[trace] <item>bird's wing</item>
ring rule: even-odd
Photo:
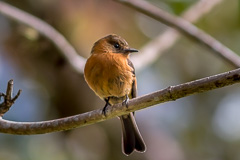
[[[132,69],[133,77],[134,77],[132,85],[131,98],[136,98],[137,96],[137,82],[135,74],[135,69],[132,62],[128,59],[128,64]]]

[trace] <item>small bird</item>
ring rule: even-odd
[[[138,52],[138,50],[129,47],[128,43],[124,39],[117,35],[112,34],[102,38],[96,42],[94,44],[91,51],[91,55],[88,59],[85,66],[84,72],[84,76],[86,81],[89,86],[95,93],[98,96],[106,102],[103,112],[105,115],[105,110],[108,105],[113,105],[118,103],[122,103],[127,106],[129,98],[135,98],[137,95],[137,83],[135,73],[135,69],[132,63],[129,59],[129,54],[133,52]],[[129,155],[135,150],[141,152],[145,152],[146,148],[145,144],[137,126],[134,116],[134,113],[130,113],[119,117],[122,125],[122,150],[125,155]]]

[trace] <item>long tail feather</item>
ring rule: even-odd
[[[140,152],[144,152],[146,149],[146,147],[142,137],[138,129],[133,113],[130,113],[130,114],[122,116],[120,118],[122,126],[122,132],[123,152],[124,154],[129,155],[134,151],[134,149]]]

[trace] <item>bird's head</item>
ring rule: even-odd
[[[115,53],[128,55],[128,54],[133,52],[137,52],[139,51],[133,48],[130,48],[128,44],[124,39],[119,36],[115,34],[110,34],[112,35],[109,35],[100,39],[96,42],[95,42],[93,47],[91,51],[92,54],[110,53]]]

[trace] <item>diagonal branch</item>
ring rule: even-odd
[[[63,55],[68,61],[73,69],[79,73],[83,73],[83,69],[85,64],[86,59],[78,55],[74,48],[67,41],[64,37],[51,26],[45,22],[38,18],[12,6],[4,2],[0,1],[0,13],[14,20],[27,25],[35,29],[54,43],[56,47],[60,50]],[[178,38],[179,36],[178,32],[170,28],[171,29],[166,30],[163,35],[158,37],[154,40],[151,41],[141,49],[142,54],[137,55],[132,57],[132,61],[133,61],[137,70],[139,70],[150,64],[154,61],[160,56],[159,52],[162,52],[172,46]],[[205,13],[210,10],[215,5],[221,2],[223,0],[210,0],[212,1],[204,0],[200,0],[197,4],[188,9],[183,15],[183,18],[191,22],[195,21]],[[213,43],[208,47],[215,46],[212,50],[216,50],[218,53],[220,49],[221,50],[231,55],[226,57],[233,57],[231,58],[227,58],[230,63],[238,67],[239,62],[239,58],[234,55],[232,51],[221,44],[217,43]],[[124,0],[117,0],[123,3],[125,2],[127,6],[129,2],[133,3],[133,1]],[[168,23],[168,19],[164,19],[166,20],[162,22]],[[136,0],[134,3],[138,3]],[[140,0],[139,3],[143,3]],[[155,7],[155,9],[160,9]],[[145,11],[151,13],[147,10]],[[224,58],[226,56],[221,56]],[[180,28],[181,31],[181,25]]]
[[[100,109],[77,115],[65,118],[55,120],[39,122],[16,122],[0,119],[0,132],[14,134],[40,134],[53,132],[66,130],[92,124],[99,122],[134,111],[158,104],[178,99],[190,95],[226,86],[240,82],[240,68],[232,71],[209,77],[175,86],[171,86],[165,89],[140,97],[130,100],[129,105],[127,109],[120,104],[115,105],[107,109],[107,117],[102,115],[102,110]],[[0,13],[5,15],[22,23],[24,23],[34,28],[47,37],[59,48],[75,70],[81,74],[86,60],[80,57],[62,35],[46,23],[37,18],[22,11],[3,2],[0,2]],[[230,53],[231,56],[233,52],[218,42],[211,37],[206,36],[204,32],[198,30],[188,22],[170,15],[170,19],[168,13],[165,13],[157,8],[151,8],[152,6],[146,2],[130,0],[132,2],[144,4],[144,6],[138,6],[137,10],[149,15],[160,21],[162,21],[178,29],[185,34],[203,43],[214,50],[217,53],[221,54],[221,49],[226,53]],[[230,58],[226,55],[222,55],[223,58],[227,58],[233,64],[239,64],[238,57]],[[160,12],[164,14],[163,19],[159,15]],[[197,34],[203,35],[205,36],[199,38]],[[145,8],[143,7],[149,7],[154,10],[147,11],[150,8]],[[185,30],[190,26],[190,31]],[[209,39],[214,41],[208,41]],[[210,44],[207,42],[213,42]]]
[[[194,94],[204,92],[234,84],[240,82],[240,68],[235,70],[204,78],[190,82],[174,86],[171,86],[165,89],[160,90],[153,93],[130,100],[127,108],[121,104],[118,104],[107,108],[106,117],[102,114],[102,110],[100,109],[69,117],[49,121],[37,122],[16,122],[0,119],[0,132],[4,133],[15,134],[27,135],[34,134],[40,134],[60,131],[67,130],[88,125],[103,121],[111,118],[149,107],[158,104],[174,100]]]
[[[174,16],[147,2],[142,0],[116,0],[144,14],[172,27],[176,29],[182,33],[203,44],[213,51],[219,56],[231,64],[236,67],[240,67],[240,57],[235,53],[231,50],[215,39],[206,33],[202,30],[199,29],[192,24],[182,18]]]
[[[75,71],[79,73],[83,73],[83,69],[86,61],[83,57],[79,56],[78,54],[68,41],[66,40],[62,34],[61,34],[51,26],[45,22],[40,19],[21,10],[6,3],[2,1],[0,1],[0,13],[12,19],[29,26],[35,29],[51,41],[59,50],[62,54],[68,61],[73,69]]]
[[[169,28],[161,34],[156,37],[143,46],[140,50],[140,54],[134,54],[131,58],[132,62],[139,72],[147,66],[153,63],[158,60],[160,56],[173,46],[179,39],[181,35],[178,31],[172,28]],[[211,11],[213,7],[222,2],[224,0],[210,0],[212,1],[206,0],[199,0],[182,14],[181,17],[190,22],[193,23],[197,21],[206,14]]]

